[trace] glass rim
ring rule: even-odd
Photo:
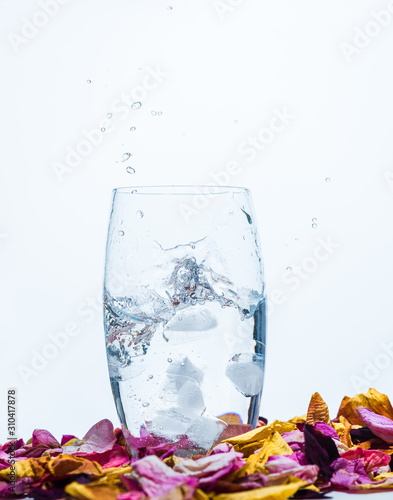
[[[114,195],[118,194],[147,195],[176,195],[211,196],[223,194],[245,193],[249,195],[250,191],[248,188],[239,186],[229,186],[207,185],[145,185],[143,186],[135,186],[114,188],[113,191]]]

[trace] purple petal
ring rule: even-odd
[[[320,431],[323,435],[328,436],[339,441],[340,440],[339,436],[335,430],[331,426],[324,422],[319,421],[314,424],[314,428],[315,428]]]
[[[358,406],[355,411],[359,415],[361,419],[364,423],[370,430],[373,434],[382,439],[389,444],[393,444],[393,421],[389,418],[382,415],[378,415],[367,408],[360,406]]]
[[[62,446],[66,444],[66,443],[72,439],[76,439],[76,436],[72,435],[63,435],[61,441],[60,445]]]
[[[328,481],[332,475],[333,471],[330,466],[333,461],[340,457],[336,446],[332,438],[324,435],[319,431],[310,425],[306,424],[304,428],[305,440],[305,453],[308,464],[313,464],[318,466],[320,470],[320,476],[323,481]]]
[[[334,471],[332,476],[330,480],[332,485],[339,486],[343,488],[349,489],[354,486],[358,484],[372,483],[369,477],[368,477],[360,459],[354,460],[348,460],[344,458],[339,458],[331,465]]]

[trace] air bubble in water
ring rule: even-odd
[[[88,79],[87,82],[89,85],[91,82],[91,80]]]
[[[168,363],[172,363],[173,359],[172,361],[172,358],[167,358]]]
[[[133,125],[130,129],[130,131],[135,131],[136,129],[135,125],[134,127]]]
[[[148,402],[144,402],[142,405],[142,407],[146,407],[145,408],[149,406],[149,403]]]
[[[325,182],[329,183],[330,181],[331,183],[331,179],[332,178],[329,177],[325,178]]]
[[[168,10],[173,10],[173,7],[172,6],[168,6],[167,9]]]
[[[313,223],[312,226],[312,228],[317,228],[317,224],[315,223]]]
[[[142,102],[135,102],[131,105],[131,109],[136,110],[140,108],[142,104],[140,103]]]
[[[159,116],[163,115],[162,114],[162,111],[158,111],[157,114]]]
[[[151,373],[148,377],[149,380],[153,379],[153,375]]]
[[[135,169],[133,167],[129,166],[126,168],[126,172],[130,174],[134,174],[135,173]]]
[[[313,222],[317,222],[317,218],[313,218],[312,221]]]
[[[103,132],[107,131],[106,130],[106,128],[102,127],[101,130]]]
[[[151,111],[151,113],[154,117],[157,113],[156,111]]]
[[[291,271],[292,269],[293,268],[289,266],[285,269],[288,271]]]
[[[132,156],[131,153],[127,152],[123,154],[122,157],[122,161],[124,162],[126,161]]]
[[[136,213],[136,214],[139,218],[143,218],[144,214],[141,210],[138,210]]]
[[[125,234],[123,230],[120,230],[119,233],[120,236],[124,236],[124,234]]]
[[[111,119],[113,115],[111,114],[113,113],[107,113],[107,118],[110,119]]]

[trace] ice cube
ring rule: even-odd
[[[179,311],[177,315],[168,323],[167,330],[168,332],[175,331],[184,331],[188,332],[193,331],[198,331],[196,332],[211,330],[217,326],[217,321],[215,317],[208,311],[203,309],[201,311],[200,309],[196,310],[194,309],[183,311],[184,310]]]
[[[204,374],[205,364],[203,361],[198,358],[194,357],[192,362],[188,356],[183,354],[178,354],[172,361],[166,369],[166,373],[169,375],[174,375],[188,377],[194,380],[198,383],[202,383],[203,378]]]
[[[213,446],[223,431],[228,425],[224,422],[206,413],[201,416],[193,421],[193,422],[187,430],[187,436],[192,443],[197,447],[207,450]]]
[[[264,356],[259,354],[243,353],[234,356],[228,363],[225,372],[226,375],[231,381],[239,392],[241,392],[244,396],[249,397],[259,394],[263,387],[264,371]]]

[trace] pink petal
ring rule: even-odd
[[[319,421],[314,424],[315,428],[321,432],[326,436],[328,436],[339,441],[340,439],[336,431],[331,426],[324,422],[320,421]]]
[[[341,458],[344,458],[348,460],[355,460],[360,459],[361,462],[365,470],[369,477],[376,475],[383,472],[378,469],[383,468],[390,464],[391,457],[381,451],[377,450],[366,450],[360,447],[349,450],[341,455]]]
[[[267,485],[270,486],[281,484],[287,477],[293,476],[301,479],[305,481],[309,484],[313,484],[317,480],[319,469],[317,465],[300,465],[288,456],[274,456],[269,458],[265,466],[270,473],[267,477]]]
[[[147,496],[155,498],[170,492],[177,486],[185,485],[189,487],[193,493],[195,490],[197,483],[196,479],[176,472],[166,465],[157,457],[153,455],[141,459],[133,464],[131,473],[126,475],[138,483]]]
[[[33,448],[40,444],[46,445],[51,448],[58,448],[60,445],[54,437],[49,431],[41,429],[37,429],[33,431],[32,440],[32,446]]]
[[[188,459],[176,464],[173,469],[177,472],[183,473],[189,476],[195,477],[199,479],[199,484],[205,486],[213,486],[218,480],[232,472],[242,467],[246,462],[243,458],[243,454],[232,450],[225,453],[219,453],[195,460]]]
[[[62,446],[72,439],[76,438],[76,436],[72,435],[63,435],[61,441],[60,445]]]
[[[72,445],[63,447],[63,453],[71,455],[77,455],[81,453],[103,453],[113,448],[113,446],[116,442],[116,438],[114,434],[114,429],[112,423],[107,419],[103,419],[92,427],[83,438],[83,440],[76,442]]]
[[[124,448],[116,444],[114,444],[113,448],[103,453],[78,453],[78,457],[84,458],[88,460],[98,462],[104,469],[112,467],[119,467],[124,465],[130,462],[130,458]]]
[[[354,460],[349,460],[340,457],[334,461],[331,465],[334,470],[334,472],[330,480],[332,485],[339,486],[348,489],[353,489],[360,484],[373,483],[367,475],[362,463],[360,459]]]
[[[357,412],[361,419],[368,428],[378,437],[379,437],[389,444],[393,444],[393,420],[385,416],[379,415],[364,407],[358,406],[354,412]]]

